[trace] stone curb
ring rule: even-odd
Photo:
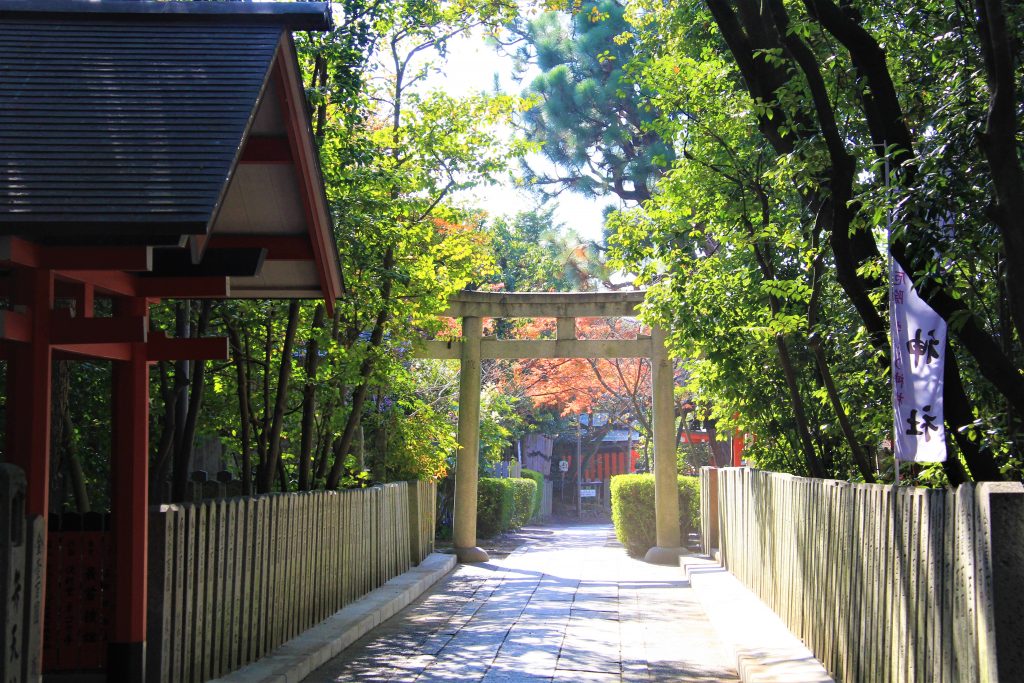
[[[214,681],[225,683],[298,683],[311,673],[368,632],[407,606],[452,570],[456,564],[456,556],[437,553],[432,553],[419,565],[400,575],[339,611],[319,624],[285,643],[264,657]]]
[[[770,608],[721,565],[702,556],[682,556],[679,563],[723,644],[733,651],[740,680],[745,683],[835,683],[833,679],[805,645],[793,634]]]

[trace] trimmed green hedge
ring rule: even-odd
[[[514,502],[514,508],[512,518],[512,528],[519,528],[526,525],[530,520],[533,514],[534,502],[538,486],[534,480],[527,478],[512,478],[507,480],[512,483]]]
[[[478,483],[477,526],[478,536],[485,538],[492,537],[510,528],[512,518],[514,510],[514,496],[511,481],[503,478],[481,478]]]
[[[537,487],[535,480],[519,478],[486,478],[479,479],[478,486],[477,517],[477,532],[480,537],[489,538],[513,528],[518,528],[528,523],[532,515]]]
[[[543,496],[544,476],[539,472],[531,469],[523,468],[521,471],[521,476],[532,480],[536,483],[536,487],[530,519],[536,519],[540,517]]]
[[[656,544],[655,498],[654,476],[650,474],[626,474],[613,476],[611,480],[611,497],[612,517],[617,536],[632,557],[642,556]],[[699,481],[698,477],[678,476],[681,539],[684,544],[689,534],[699,523]]]

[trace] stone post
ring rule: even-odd
[[[0,652],[0,681],[7,683],[20,683],[24,681],[23,668],[26,654],[24,626],[24,613],[27,587],[25,578],[26,528],[25,516],[26,480],[22,470],[12,465],[0,464],[0,626],[3,646]]]
[[[409,535],[410,545],[410,561],[412,566],[418,566],[422,561],[426,554],[422,541],[423,534],[422,529],[424,522],[421,516],[423,491],[420,482],[416,480],[407,482]]]
[[[980,532],[980,559],[983,563],[981,580],[991,578],[991,590],[981,592],[983,617],[992,614],[988,629],[979,629],[979,656],[983,673],[982,680],[997,681],[1024,680],[1024,653],[1019,646],[1024,629],[1024,593],[1021,588],[1024,577],[1024,488],[1017,482],[986,482],[978,484],[976,496]]]
[[[454,546],[459,562],[485,562],[490,558],[485,551],[476,546],[476,532],[479,444],[479,420],[481,385],[480,365],[482,326],[482,318],[468,316],[463,318],[463,337],[460,378],[458,431],[457,437],[459,446],[456,465],[454,512]]]
[[[714,552],[719,546],[718,499],[718,469],[713,467],[702,467],[700,477],[701,523],[702,551],[705,555],[712,556]]]
[[[656,327],[652,331],[651,341],[652,345],[653,427],[656,521],[656,547],[651,548],[645,556],[645,561],[657,564],[677,565],[682,551],[680,538],[677,466],[675,448],[675,416],[673,390],[674,376],[672,363],[668,356],[665,331]]]

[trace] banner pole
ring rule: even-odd
[[[890,320],[892,319],[893,295],[893,258],[891,248],[892,222],[890,176],[889,150],[887,141],[883,141],[884,179],[886,205],[886,239],[887,275],[889,290]],[[898,446],[899,440],[898,427],[894,418],[893,423],[893,431],[892,450],[894,461],[894,482],[898,487],[900,476],[900,461],[898,457]],[[895,416],[895,399],[897,388],[891,366],[890,369],[892,389],[893,408]],[[891,339],[891,353],[895,353],[895,339]],[[890,336],[895,335],[894,331],[890,329]]]

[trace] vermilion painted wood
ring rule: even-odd
[[[151,270],[152,256],[152,248],[144,246],[130,246],[126,247],[110,246],[95,247],[83,246],[68,247],[39,245],[15,236],[0,236],[0,264],[6,265],[57,270],[67,268],[101,271],[105,270],[146,271]]]
[[[28,484],[26,510],[28,515],[45,515],[48,509],[49,479],[50,388],[51,381],[50,313],[52,309],[54,281],[52,272],[45,270],[18,270],[14,276],[16,280],[13,301],[16,306],[24,306],[31,321],[30,331],[32,343],[12,345],[12,357],[8,367],[8,420],[8,446],[6,454],[9,462],[20,467],[25,471]],[[36,311],[44,312],[37,316]]]
[[[31,317],[25,314],[8,310],[2,310],[0,313],[0,339],[7,341],[20,342],[28,342],[31,340],[32,330]]]
[[[50,338],[52,344],[59,345],[100,344],[146,342],[148,327],[148,318],[143,316],[102,318],[78,316],[72,318],[69,309],[60,309],[52,313]]]
[[[146,343],[131,343],[131,359],[113,363],[112,404],[112,522],[115,546],[115,573],[117,577],[114,617],[110,640],[115,643],[144,643],[146,634],[148,511],[148,424],[149,382]],[[115,316],[131,320],[148,315],[148,307],[144,299],[133,298],[115,301]]]
[[[246,164],[250,163],[267,164],[292,164],[292,158],[288,138],[280,136],[266,136],[252,135],[247,139],[238,163]]]
[[[308,240],[303,237],[293,236],[252,236],[216,235],[210,238],[208,248],[226,249],[231,248],[245,249],[258,247],[267,249],[266,260],[314,260],[313,248]]]
[[[63,269],[55,272],[58,278],[68,281],[91,285],[96,291],[106,295],[151,298],[226,298],[229,294],[229,286],[227,277],[196,277],[184,278],[162,277],[141,277],[121,271],[96,271],[69,269]]]
[[[295,168],[300,181],[300,188],[316,265],[322,285],[328,315],[333,315],[334,302],[340,294],[340,271],[336,256],[336,247],[331,241],[331,224],[323,191],[323,184],[319,169],[319,158],[311,137],[304,129],[309,127],[305,101],[299,102],[288,95],[293,92],[300,93],[305,92],[296,68],[297,60],[291,35],[285,32],[282,37],[280,48],[272,69],[279,85],[278,90],[290,145],[296,155]]]
[[[225,298],[231,295],[228,277],[210,277],[175,278],[147,277],[136,278],[137,284],[134,296],[146,298],[152,297],[167,298]]]
[[[116,361],[125,361],[131,358],[131,343],[123,343],[66,344],[52,346],[55,360],[73,360],[78,361],[90,359]]]
[[[27,515],[42,515],[45,520],[48,509],[49,488],[52,351],[49,345],[50,312],[53,306],[54,280],[52,271],[44,270],[17,271],[13,274],[12,303],[17,306],[24,306],[31,316],[31,344],[11,344],[7,372],[6,460],[25,471],[27,483],[25,511]],[[38,642],[43,642],[42,623],[40,618],[37,636]],[[40,610],[45,609],[45,590],[40,597]],[[45,525],[44,525],[43,566],[46,562]]]
[[[136,296],[136,277],[122,271],[95,271],[71,269],[62,269],[56,273],[56,277],[62,280],[91,285],[95,292],[107,295]]]

